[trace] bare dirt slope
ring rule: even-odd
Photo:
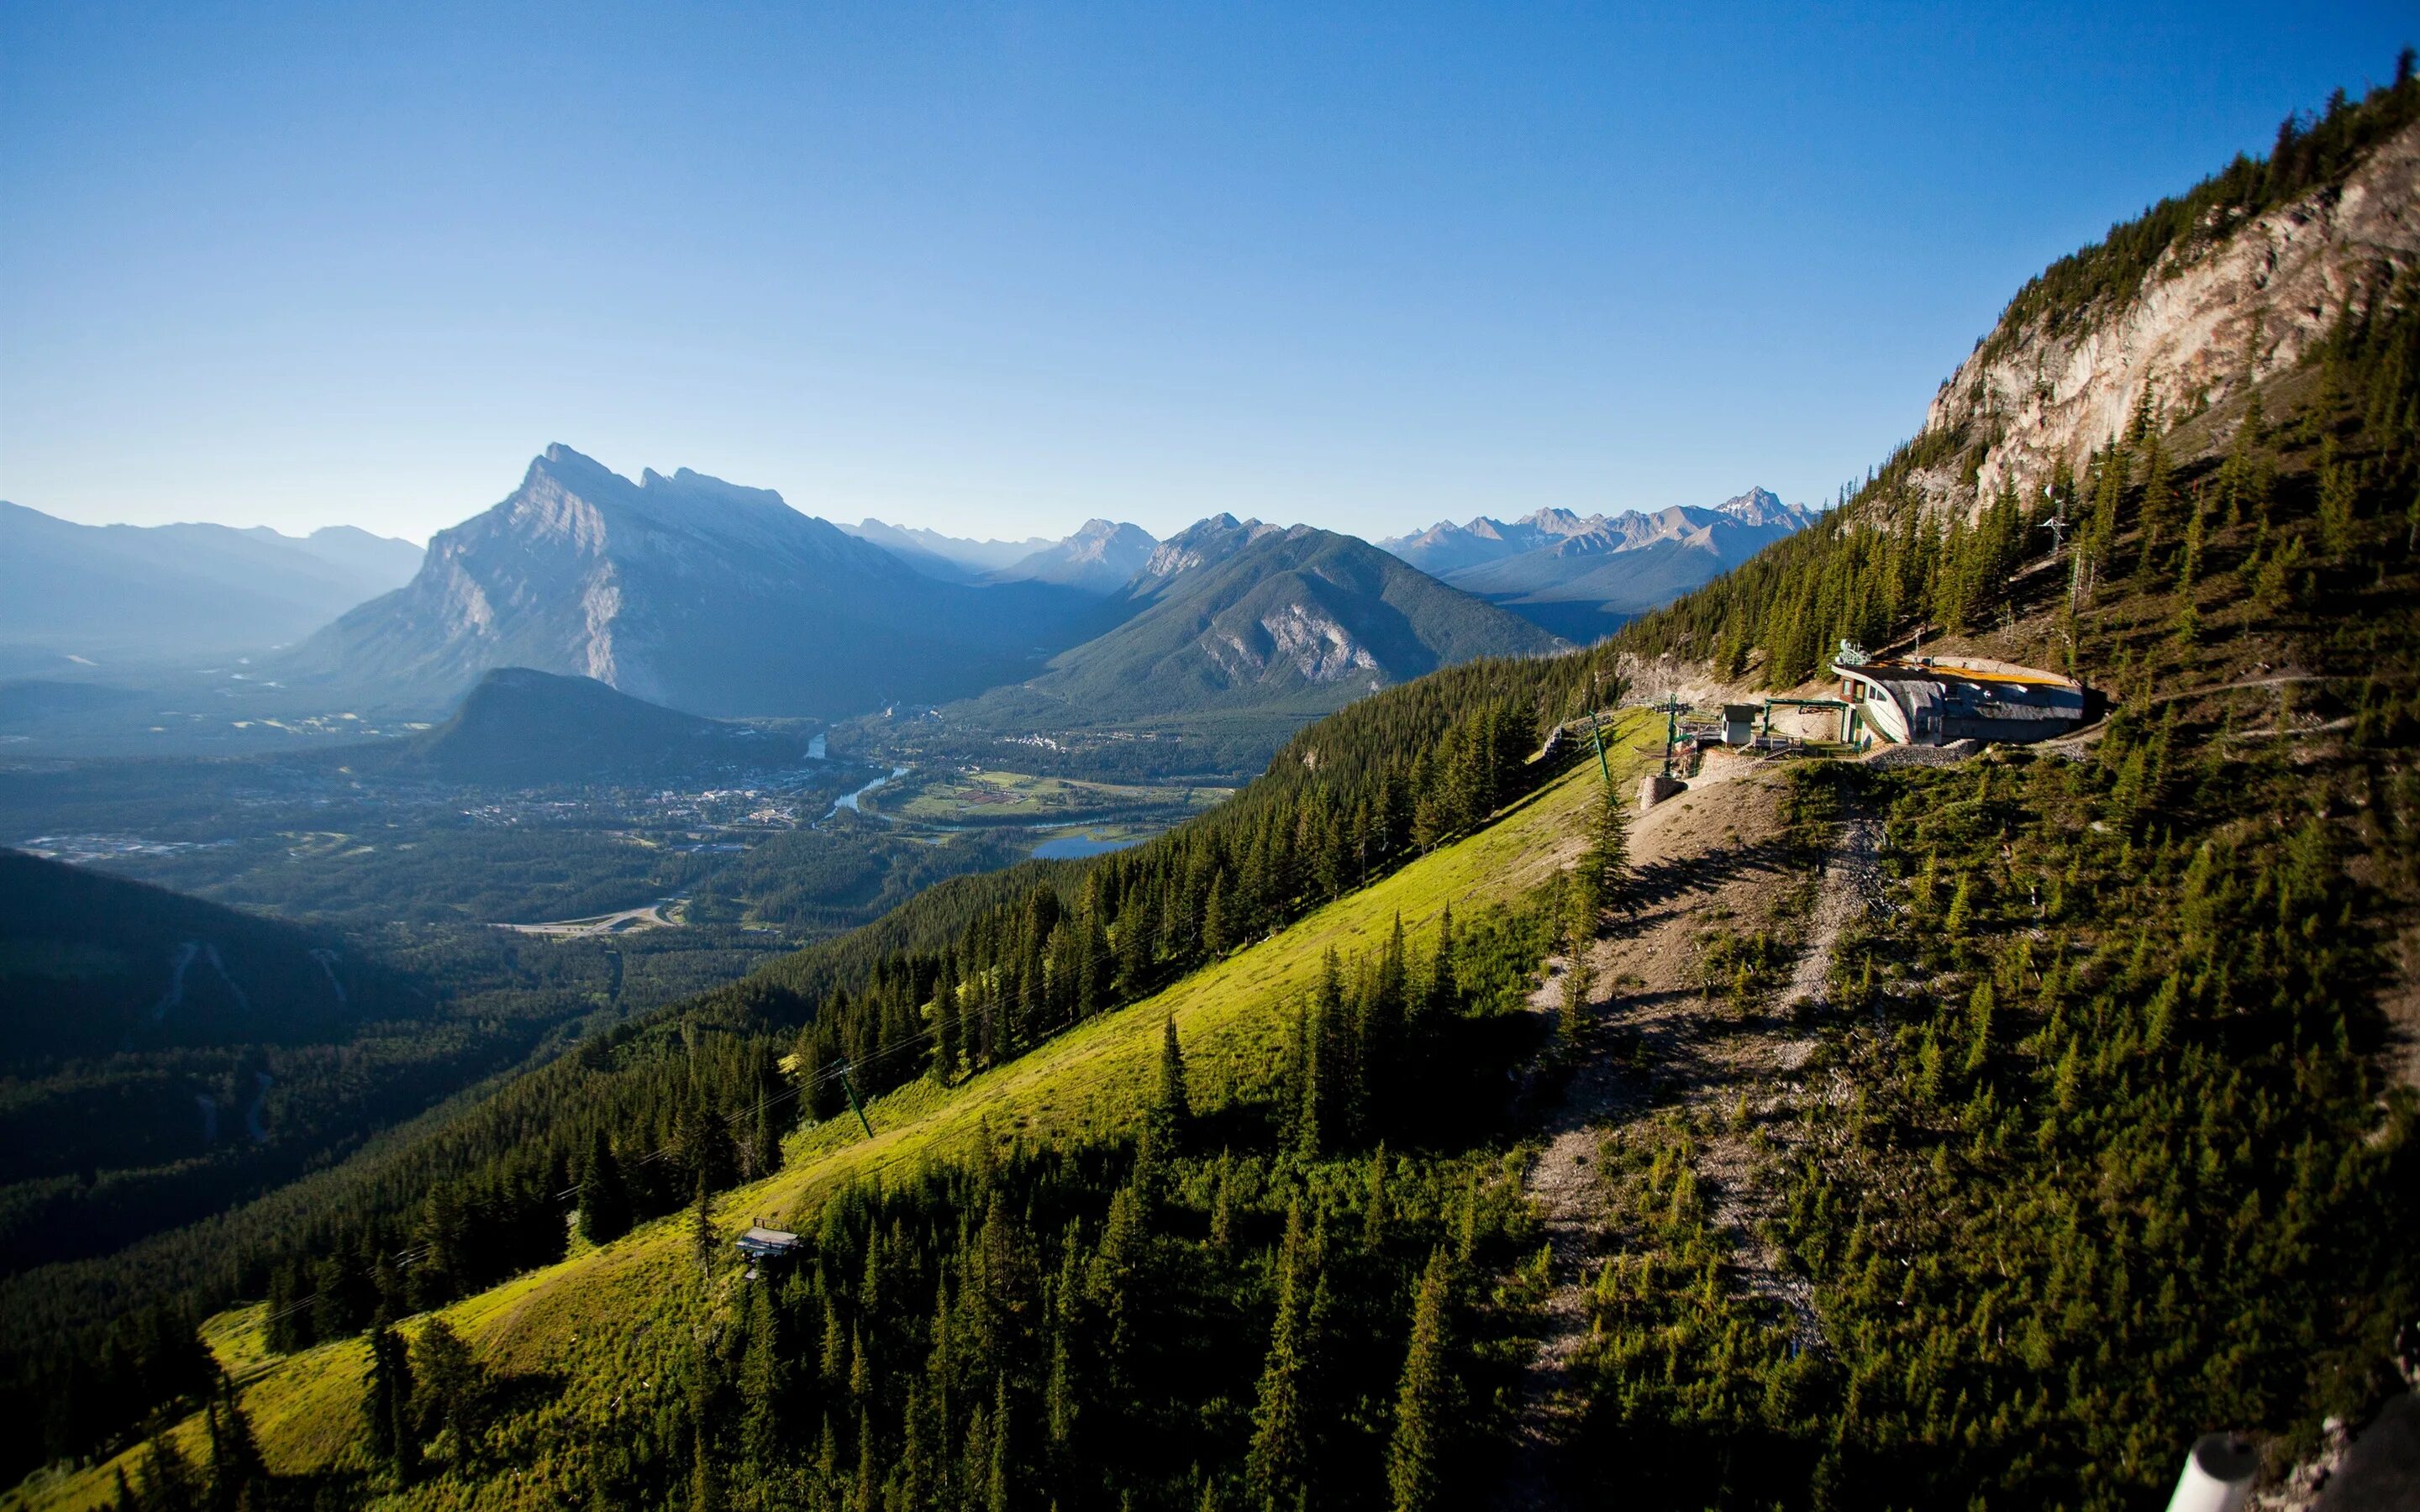
[[[1538,1205],[1554,1256],[1544,1338],[1528,1371],[1513,1464],[1496,1504],[1519,1509],[1562,1506],[1556,1460],[1576,1412],[1569,1368],[1588,1332],[1587,1287],[1611,1247],[1601,1223],[1609,1199],[1596,1173],[1605,1136],[1658,1108],[1680,1108],[1705,1129],[1699,1172],[1734,1249],[1734,1282],[1790,1311],[1807,1344],[1818,1336],[1811,1301],[1754,1234],[1768,1207],[1750,1143],[1759,1126],[1779,1136],[1780,1116],[1802,1092],[1794,1078],[1811,1043],[1790,1009],[1800,998],[1823,998],[1834,941],[1879,895],[1872,821],[1853,816],[1815,876],[1792,861],[1781,832],[1781,774],[1766,764],[1716,758],[1686,793],[1637,818],[1631,836],[1637,911],[1592,949],[1596,988],[1583,1053],[1542,1114],[1547,1144],[1524,1179],[1527,1193]],[[1702,936],[1717,928],[1744,934],[1769,928],[1802,943],[1783,989],[1746,1013],[1704,996],[1699,973]],[[1542,1014],[1557,1011],[1565,963],[1556,961],[1531,1006]]]

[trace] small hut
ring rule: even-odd
[[[786,1259],[801,1250],[802,1242],[798,1234],[757,1227],[751,1227],[734,1242],[739,1252],[751,1261],[760,1263]]]

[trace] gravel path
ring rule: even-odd
[[[1821,1343],[1810,1296],[1755,1234],[1773,1203],[1756,1175],[1755,1129],[1776,1134],[1802,1090],[1795,1077],[1813,1042],[1795,1026],[1790,1004],[1826,997],[1830,958],[1838,937],[1882,896],[1874,853],[1880,830],[1870,818],[1851,819],[1826,860],[1790,981],[1769,1011],[1744,1016],[1705,1003],[1697,985],[1698,935],[1715,918],[1736,930],[1767,918],[1804,875],[1785,867],[1775,783],[1752,767],[1693,787],[1640,819],[1632,837],[1640,911],[1592,949],[1596,988],[1583,1056],[1539,1114],[1546,1144],[1525,1176],[1525,1192],[1536,1204],[1553,1257],[1540,1347],[1525,1369],[1512,1459],[1492,1505],[1513,1512],[1565,1506],[1558,1468],[1581,1408],[1571,1366],[1589,1335],[1588,1286],[1614,1244],[1603,1223],[1608,1196],[1598,1177],[1598,1155],[1606,1134],[1660,1106],[1718,1116],[1701,1147],[1699,1177],[1713,1195],[1715,1226],[1731,1239],[1736,1283],[1791,1314],[1803,1347]],[[1531,1010],[1551,1016],[1560,1003],[1562,962],[1553,962]],[[1730,1118],[1743,1094],[1751,1114],[1743,1126]]]

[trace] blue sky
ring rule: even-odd
[[[781,491],[803,510],[992,535],[1059,534],[1099,514],[1166,532],[1218,509],[1380,535],[1446,517],[1711,502],[1757,484],[1811,501],[1884,456],[2024,278],[2119,219],[2270,140],[2281,115],[2385,77],[2420,22],[2406,6],[1648,7],[977,6],[79,6],[0,5],[0,497],[75,519],[359,525],[419,538],[504,498],[535,451],[560,440],[627,471],[684,466]]]

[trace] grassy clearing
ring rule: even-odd
[[[954,824],[1073,822],[1094,817],[1106,818],[1150,810],[1171,810],[1179,813],[1202,811],[1232,795],[1232,788],[1203,786],[1143,786],[1080,780],[1000,770],[984,770],[936,776],[892,812],[908,821]]]
[[[850,1181],[914,1172],[918,1162],[975,1149],[977,1142],[1042,1144],[1117,1137],[1138,1123],[1154,1081],[1162,1019],[1173,1014],[1196,1079],[1211,1098],[1263,1089],[1276,1077],[1287,1019],[1271,1008],[1311,989],[1328,948],[1348,955],[1378,949],[1398,917],[1417,940],[1449,904],[1463,916],[1516,899],[1547,876],[1577,844],[1581,815],[1600,779],[1589,761],[1501,813],[1489,828],[1430,855],[1142,1001],[1079,1026],[1014,1062],[946,1088],[920,1080],[868,1105],[876,1136],[866,1140],[853,1118],[833,1119],[791,1136],[783,1171],[718,1199],[719,1227],[726,1237],[752,1220],[809,1230],[821,1201]],[[664,1381],[690,1325],[715,1313],[738,1282],[727,1269],[705,1277],[692,1256],[687,1213],[654,1222],[603,1249],[588,1249],[451,1306],[443,1314],[493,1369],[536,1381],[620,1381],[617,1400],[644,1404]],[[241,1396],[272,1470],[286,1474],[344,1468],[355,1462],[367,1345],[356,1338],[269,1362]],[[90,1509],[109,1498],[114,1464],[132,1465],[140,1451],[73,1475],[21,1486],[0,1507]],[[211,1320],[226,1358],[258,1359],[256,1305]],[[1629,716],[1614,733],[1625,745],[1650,733],[1651,717]],[[565,1393],[564,1412],[608,1412],[591,1393]],[[190,1451],[200,1448],[198,1418],[178,1429]]]

